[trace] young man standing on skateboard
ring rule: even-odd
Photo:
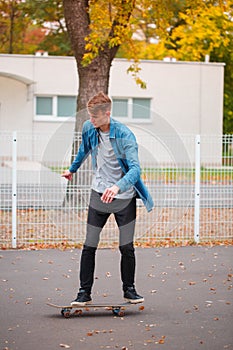
[[[102,92],[101,92],[91,98],[87,104],[87,108],[90,118],[83,124],[82,135],[82,142],[80,146],[76,157],[69,169],[61,175],[70,181],[73,175],[79,168],[90,153],[92,157],[92,164],[94,171],[90,200],[88,211],[86,239],[82,250],[80,268],[80,288],[76,299],[70,305],[84,305],[91,302],[91,292],[94,279],[95,255],[102,229],[111,213],[113,213],[120,232],[119,243],[119,247],[121,255],[121,275],[124,298],[131,303],[139,303],[144,301],[144,298],[137,293],[135,287],[135,255],[133,242],[134,237],[136,214],[136,198],[141,198],[148,212],[152,210],[153,206],[153,200],[140,177],[140,166],[138,156],[138,148],[135,136],[130,129],[121,123],[111,118],[111,108],[112,102],[110,98]]]

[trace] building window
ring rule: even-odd
[[[133,121],[137,118],[137,121],[141,121],[150,120],[151,116],[151,99],[149,98],[112,98],[113,105],[112,106],[112,116],[115,118],[124,118],[128,121]]]
[[[128,115],[128,99],[113,99],[112,112],[113,117],[127,117]]]
[[[57,116],[60,117],[66,117],[75,116],[76,112],[76,97],[70,96],[58,96],[57,99]]]
[[[67,118],[68,117],[74,117],[76,114],[76,96],[42,96],[36,96],[35,103],[35,113],[36,117],[43,118],[44,121],[44,117],[56,119],[58,116],[59,118],[63,117]]]
[[[133,98],[133,103],[132,118],[135,119],[149,119],[150,117],[150,99],[140,98]]]
[[[53,101],[52,97],[37,97],[36,100],[36,115],[44,115],[48,116],[53,114]]]

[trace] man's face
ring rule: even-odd
[[[99,128],[106,127],[110,122],[110,111],[104,112],[100,110],[95,114],[89,113],[91,123],[92,123],[95,128]]]

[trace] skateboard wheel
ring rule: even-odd
[[[119,311],[118,314],[119,317],[121,317],[125,316],[125,312],[123,311]]]
[[[125,312],[123,311],[119,308],[113,308],[112,311],[115,316],[122,317],[125,315]]]
[[[70,316],[70,310],[68,309],[63,309],[62,308],[61,313],[65,318],[69,318]]]

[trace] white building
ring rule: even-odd
[[[175,157],[179,154],[180,144],[173,155],[172,142],[168,146],[164,145],[164,140],[178,139],[185,134],[221,135],[223,118],[223,91],[224,63],[145,61],[140,62],[140,77],[148,84],[145,90],[141,89],[127,72],[130,63],[123,59],[115,59],[111,69],[109,94],[113,100],[113,116],[127,124],[133,130],[146,151],[145,158],[150,158],[154,151],[151,145],[157,143],[157,162],[166,162]],[[44,133],[52,136],[58,129],[72,132],[74,125],[78,79],[75,59],[71,57],[20,55],[10,55],[0,54],[0,131],[26,131],[37,134]],[[210,150],[208,146],[203,152],[213,152],[215,158],[221,158],[221,148],[217,144]],[[186,144],[185,149],[193,161],[193,146]],[[6,156],[8,151],[2,148],[0,152],[1,157]],[[45,146],[38,143],[38,147]]]

